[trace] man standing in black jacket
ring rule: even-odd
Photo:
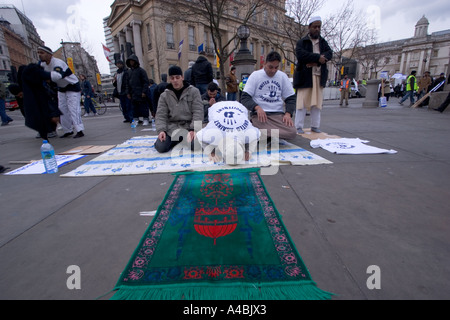
[[[133,115],[134,121],[139,122],[139,117],[143,117],[143,125],[148,127],[149,123],[149,115],[150,117],[149,107],[146,94],[149,86],[149,80],[146,72],[140,65],[138,57],[136,55],[132,54],[126,61],[127,66],[130,68],[129,73],[128,98],[132,101],[133,111]]]
[[[192,67],[191,80],[190,84],[194,86],[199,90],[201,95],[205,94],[209,83],[213,82],[213,71],[211,63],[207,60],[206,55],[203,50],[195,63]]]
[[[320,134],[321,112],[323,101],[323,89],[326,85],[328,77],[328,71],[326,63],[332,59],[333,52],[325,39],[320,36],[322,23],[320,17],[312,17],[309,21],[309,34],[298,41],[296,48],[296,55],[298,62],[296,70],[294,74],[294,86],[297,90],[297,108],[295,120],[295,125],[299,134],[304,133],[303,129],[307,108],[311,113],[311,130]]]
[[[133,110],[131,102],[127,95],[128,95],[128,82],[129,84],[128,77],[129,77],[128,70],[125,66],[124,61],[120,60],[115,63],[118,69],[113,82],[114,87],[117,89],[117,92],[120,102],[122,108],[122,112],[124,117],[124,123],[131,123],[133,119]]]

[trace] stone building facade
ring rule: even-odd
[[[359,70],[358,79],[374,79],[379,78],[381,72],[386,71],[391,76],[397,73],[405,75],[409,75],[412,70],[416,70],[418,76],[422,76],[425,71],[429,71],[433,77],[437,77],[442,73],[449,74],[450,40],[450,29],[428,34],[429,20],[424,16],[416,23],[414,36],[411,38],[377,44],[364,48],[361,55],[357,57]]]
[[[170,65],[178,65],[184,70],[188,69],[189,62],[197,60],[198,54],[198,48],[202,43],[208,59],[212,64],[217,76],[218,69],[215,57],[215,50],[211,35],[211,30],[200,23],[188,22],[176,19],[169,13],[161,9],[165,1],[147,0],[136,1],[130,0],[115,0],[111,7],[111,13],[107,25],[113,38],[113,52],[120,55],[121,59],[126,60],[128,55],[127,48],[127,43],[132,44],[132,50],[138,57],[149,76],[156,82],[160,82],[160,75],[166,73]],[[254,69],[261,69],[265,56],[274,48],[254,31],[258,28],[264,28],[275,37],[284,37],[279,31],[278,24],[285,15],[285,0],[268,1],[266,7],[253,17],[247,23],[252,31],[248,43],[249,48],[257,62]],[[236,34],[238,27],[242,24],[243,6],[242,2],[229,0],[230,8],[224,18],[221,33],[224,41],[228,41]],[[290,75],[291,68],[289,64],[285,63],[282,70]],[[178,57],[181,40],[183,41],[180,60]],[[225,73],[229,72],[230,64],[225,65]],[[180,11],[184,9],[181,4]]]
[[[102,92],[102,86],[98,83],[97,74],[100,74],[98,68],[96,59],[91,55],[83,48],[79,42],[62,42],[60,48],[54,52],[54,57],[61,59],[67,63],[69,58],[72,58],[73,60],[74,73],[79,77],[80,74],[84,74],[90,82],[96,92]]]

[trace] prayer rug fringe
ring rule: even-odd
[[[321,290],[312,280],[311,282],[298,284],[298,285],[282,283],[262,284],[249,285],[248,283],[241,283],[224,287],[213,285],[215,284],[205,285],[178,285],[155,287],[157,286],[142,287],[122,286],[115,288],[117,291],[111,300],[234,300],[330,300],[334,294]]]

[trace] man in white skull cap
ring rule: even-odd
[[[197,138],[206,153],[210,154],[210,158],[217,163],[221,156],[224,162],[230,165],[235,165],[250,160],[252,151],[255,150],[259,139],[261,135],[260,130],[253,126],[248,117],[248,111],[241,103],[234,101],[223,101],[215,104],[209,108],[208,115],[208,125],[197,133]]]
[[[296,47],[297,66],[294,73],[293,87],[297,89],[297,109],[295,117],[295,125],[298,133],[303,135],[304,121],[305,123],[306,110],[310,110],[311,114],[311,130],[320,134],[321,114],[323,99],[323,90],[326,85],[328,75],[327,62],[331,60],[333,55],[332,50],[325,39],[320,34],[321,32],[322,20],[318,15],[310,18],[308,27],[309,31],[308,35],[298,41]]]

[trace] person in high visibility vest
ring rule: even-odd
[[[341,80],[340,87],[341,94],[340,105],[341,106],[343,105],[343,101],[345,97],[346,102],[346,106],[348,106],[348,102],[350,89],[350,79],[349,79],[347,74],[345,74],[343,79]]]
[[[407,79],[406,86],[406,93],[404,97],[399,101],[399,104],[402,105],[404,101],[406,101],[407,98],[410,98],[411,104],[412,106],[415,102],[414,97],[414,92],[418,90],[418,84],[415,76],[417,71],[413,70],[410,75]]]

